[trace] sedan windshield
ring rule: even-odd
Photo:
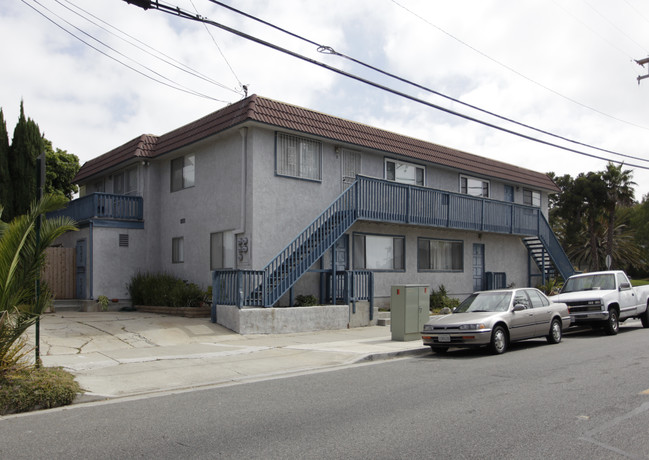
[[[466,299],[456,308],[455,313],[472,312],[498,312],[507,311],[511,300],[511,292],[483,292],[479,293],[474,293]]]
[[[599,275],[581,276],[568,279],[561,291],[563,293],[593,290],[611,290],[615,289],[615,280],[613,274],[597,274]]]

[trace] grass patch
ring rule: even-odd
[[[74,399],[82,390],[72,374],[60,368],[31,368],[5,372],[0,375],[0,415],[16,413],[42,409],[47,409],[71,404]]]
[[[631,282],[633,286],[640,286],[649,285],[649,280],[643,279],[632,279]]]

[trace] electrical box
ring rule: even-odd
[[[429,321],[430,313],[430,293],[428,285],[416,285],[397,285],[391,287],[391,303],[390,307],[391,315],[391,335],[393,341],[405,341],[420,340],[424,324]]]

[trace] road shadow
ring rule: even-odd
[[[457,348],[451,347],[446,353],[439,353],[431,351],[429,354],[424,354],[419,357],[419,359],[477,359],[486,356],[495,356],[490,352],[488,346],[476,348]],[[545,338],[536,338],[515,342],[510,344],[505,353],[506,354],[519,352],[549,345]]]

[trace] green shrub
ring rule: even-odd
[[[431,290],[430,301],[430,309],[432,313],[437,313],[444,308],[448,308],[452,310],[460,304],[459,299],[450,297],[448,296],[447,291],[444,285],[439,285],[437,292],[433,289]]]
[[[161,273],[139,273],[132,277],[131,281],[128,286],[129,294],[134,305],[162,306],[181,307],[195,307],[205,300],[205,293],[195,284],[186,282],[169,274]]]
[[[57,407],[71,404],[76,396],[82,390],[71,374],[60,368],[33,368],[31,369],[23,369],[3,374],[0,378],[0,415]]]
[[[296,296],[296,306],[314,306],[319,304],[318,300],[315,296],[311,295],[300,295]]]
[[[181,281],[179,283],[175,283],[169,294],[169,306],[176,307],[198,307],[205,297],[205,293],[201,290],[199,286],[193,283],[186,284]]]

